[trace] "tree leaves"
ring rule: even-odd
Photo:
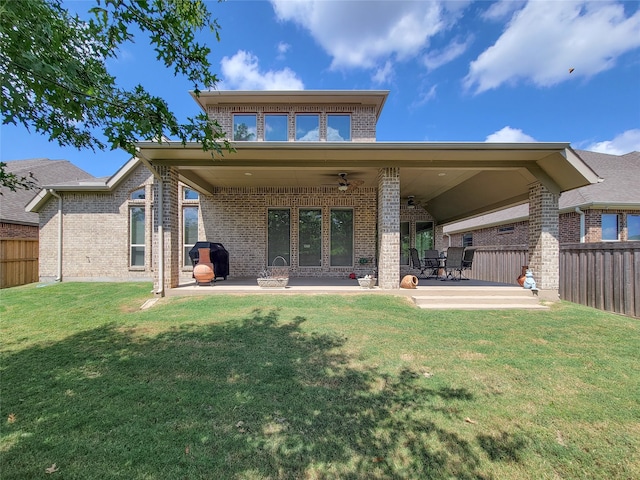
[[[218,80],[208,59],[211,49],[194,41],[197,31],[208,29],[219,39],[219,25],[212,18],[204,2],[197,0],[98,0],[90,10],[91,17],[88,21],[69,13],[59,0],[0,0],[0,73],[2,77],[2,98],[0,106],[4,124],[18,124],[42,134],[61,145],[84,149],[121,148],[135,156],[135,142],[142,140],[159,140],[174,136],[181,142],[200,142],[205,150],[222,154],[222,148],[230,149],[228,142],[218,143],[223,136],[220,126],[201,116],[187,119],[185,124],[180,123],[163,99],[152,95],[141,85],[127,90],[119,88],[115,78],[108,72],[106,60],[117,57],[122,43],[135,41],[130,27],[136,27],[148,36],[160,61],[172,68],[174,75],[183,75],[193,83],[195,91],[215,86]],[[0,185],[20,187],[20,182],[3,183],[12,180],[0,164]]]

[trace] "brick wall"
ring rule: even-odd
[[[352,272],[361,275],[371,273],[373,265],[360,265],[358,259],[375,257],[376,188],[359,188],[347,193],[337,192],[335,188],[310,187],[293,188],[217,188],[212,196],[200,195],[200,208],[201,224],[199,228],[200,240],[222,243],[229,253],[230,275],[235,277],[256,276],[267,266],[267,215],[269,208],[291,208],[291,258],[290,275],[304,277],[343,277]],[[297,262],[298,254],[298,208],[318,208],[322,210],[322,242],[323,246],[322,267],[300,267]],[[331,208],[353,208],[354,216],[354,266],[344,267],[330,267],[330,214]],[[190,278],[190,268],[183,268],[182,278]]]
[[[39,231],[37,226],[27,225],[23,225],[11,223],[0,222],[0,238],[38,238]]]
[[[58,192],[63,200],[63,279],[89,279],[98,280],[151,279],[151,245],[152,239],[151,188],[152,177],[146,167],[140,166],[123,181],[114,192],[106,193]],[[58,233],[58,199],[52,198],[40,212],[40,278],[44,281],[57,277]],[[146,199],[141,203],[146,206],[145,251],[145,268],[129,268],[129,218],[130,192],[146,185]]]
[[[214,106],[208,107],[208,116],[219,123],[223,131],[230,136],[233,129],[233,114],[240,113],[255,113],[257,118],[257,141],[264,140],[264,113],[286,113],[288,117],[288,131],[289,141],[295,141],[295,114],[300,113],[318,113],[320,117],[319,134],[321,140],[326,140],[327,124],[327,114],[338,113],[351,113],[351,131],[352,141],[365,142],[375,142],[376,136],[376,116],[375,107],[371,106],[351,105],[326,105],[322,104],[314,105],[301,104],[293,105],[256,105],[228,106]]]
[[[513,223],[507,223],[503,225],[477,229],[468,231],[473,235],[473,246],[528,246],[528,237],[529,221],[522,221]],[[619,214],[620,241],[628,241],[627,214],[640,214],[640,210],[625,210],[613,209],[609,210],[593,209],[582,209],[585,213],[585,243],[596,243],[602,241],[601,217],[602,213]],[[576,212],[566,212],[559,215],[559,240],[561,245],[580,242],[580,215]],[[462,233],[451,234],[451,246],[462,246]],[[499,228],[513,226],[514,230],[509,233],[500,233]],[[443,245],[447,244],[448,238],[444,237]]]

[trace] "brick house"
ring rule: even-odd
[[[0,187],[0,238],[38,238],[39,224],[38,214],[26,211],[25,207],[32,198],[35,192],[31,190],[18,189],[14,192],[5,187]],[[54,160],[42,158],[36,159],[6,161],[6,172],[15,174],[20,177],[27,177],[31,174],[34,182],[39,186],[43,186],[56,183],[94,178],[93,176],[66,160]]]
[[[13,191],[6,187],[0,187],[0,288],[6,288],[34,282],[38,280],[39,222],[38,214],[25,211],[25,207],[34,194],[34,190],[20,189]],[[35,184],[39,186],[83,178],[92,178],[91,175],[65,160],[53,160],[41,158],[36,159],[14,160],[5,162],[7,172],[14,174],[19,177],[29,177]]]
[[[529,199],[537,227],[532,258],[550,265],[537,282],[542,290],[557,291],[557,239],[546,233],[557,228],[557,201],[559,193],[596,182],[599,178],[566,143],[495,144],[475,143],[376,142],[376,128],[388,91],[211,91],[192,96],[199,106],[227,132],[236,150],[214,158],[197,144],[139,142],[139,156],[130,160],[112,177],[98,184],[50,185],[29,202],[28,210],[40,213],[41,277],[65,279],[153,280],[157,294],[191,280],[191,266],[187,253],[197,239],[221,243],[229,252],[230,276],[253,277],[280,255],[286,259],[293,277],[343,277],[352,272],[362,276],[376,269],[381,289],[398,289],[401,276],[409,271],[408,259],[401,251],[406,245],[442,248],[442,224]]]
[[[640,241],[640,158],[640,152],[633,152],[619,156],[587,151],[577,151],[580,157],[601,177],[602,181],[565,192],[559,197],[559,244],[609,242]],[[528,245],[529,223],[529,203],[520,205],[446,225],[442,228],[446,243],[455,246],[524,246]]]

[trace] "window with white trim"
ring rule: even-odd
[[[146,214],[144,206],[131,206],[129,210],[130,228],[130,267],[145,267],[145,222]]]
[[[619,218],[618,214],[601,214],[601,231],[602,241],[619,241]]]
[[[354,258],[354,240],[353,213],[353,209],[332,209],[330,213],[330,221],[331,225],[330,234],[330,266],[353,266]]]
[[[636,214],[627,214],[627,239],[630,241],[640,241],[640,215]]]
[[[183,265],[187,267],[192,265],[189,253],[197,241],[198,237],[198,206],[185,206],[183,209]]]
[[[233,141],[253,141],[257,140],[257,120],[256,114],[235,114],[233,117]]]

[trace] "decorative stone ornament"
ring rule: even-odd
[[[533,277],[531,270],[527,270],[525,276],[524,282],[523,283],[523,287],[526,289],[536,290],[536,283]]]

